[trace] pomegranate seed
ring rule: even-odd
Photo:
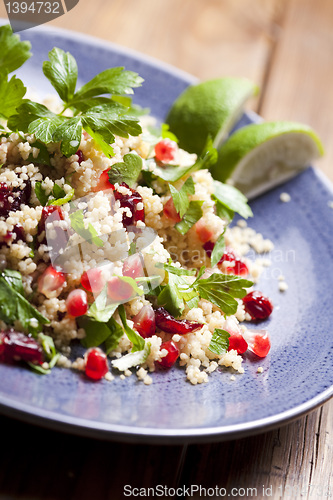
[[[227,319],[224,325],[224,329],[230,334],[229,341],[229,345],[228,350],[236,350],[238,354],[242,354],[247,350],[248,346],[247,342],[245,341],[237,324],[231,319]]]
[[[144,271],[142,260],[142,258],[140,254],[135,254],[131,256],[130,256],[124,260],[122,271],[123,276],[131,277],[132,279],[145,276]]]
[[[152,337],[155,333],[155,314],[153,309],[151,305],[146,305],[134,316],[133,320],[134,326],[141,336],[144,338]]]
[[[111,167],[103,171],[99,178],[98,184],[97,185],[94,189],[94,191],[99,191],[103,190],[112,189],[114,190],[114,185],[109,181],[109,177],[108,173],[111,168]]]
[[[173,341],[168,341],[161,344],[161,348],[159,349],[165,349],[168,351],[167,355],[157,362],[160,366],[167,368],[169,368],[174,365],[179,356],[180,352],[179,348],[178,347]]]
[[[252,320],[261,320],[265,319],[269,317],[273,310],[273,305],[270,299],[262,294],[261,292],[255,290],[247,294],[243,299],[243,303],[245,307],[245,311],[250,314]]]
[[[156,144],[154,149],[155,151],[155,155],[156,161],[164,163],[167,163],[174,160],[176,157],[176,155],[178,148],[177,144],[173,141],[167,138],[160,141]]]
[[[201,218],[195,225],[195,229],[198,236],[198,237],[202,243],[205,243],[212,239],[213,234],[212,231],[211,231],[206,227],[205,223]]]
[[[97,268],[92,268],[82,274],[81,279],[81,284],[88,292],[99,293],[103,288],[105,284],[105,281],[103,277],[102,270]]]
[[[38,291],[43,294],[47,297],[52,296],[54,291],[56,291],[64,285],[65,281],[65,275],[61,272],[56,270],[53,266],[49,266],[38,278]]]
[[[10,329],[11,330],[0,332],[0,361],[7,362],[22,360],[36,364],[42,364],[44,360],[43,350],[40,344],[35,339],[20,332]]]
[[[243,336],[248,344],[248,348],[255,354],[260,357],[265,357],[270,350],[271,346],[269,335],[266,330],[249,330],[249,329],[244,332]]]
[[[130,190],[131,194],[123,194],[116,190],[114,192],[115,199],[120,201],[120,206],[123,208],[129,208],[131,212],[132,216],[127,216],[125,212],[123,215],[122,222],[125,227],[136,225],[137,222],[140,221],[144,222],[145,219],[144,208],[138,210],[137,205],[141,202],[143,207],[143,201],[141,196],[138,192],[131,188],[125,183],[122,183],[121,186],[123,186]]]
[[[155,310],[155,316],[156,326],[163,331],[167,333],[178,334],[183,335],[197,330],[203,326],[202,324],[198,323],[191,322],[187,320],[178,320],[174,318],[171,314],[162,307]]]
[[[135,293],[130,283],[125,282],[118,277],[114,276],[108,281],[107,288],[107,293],[112,302],[123,302],[128,301],[132,297],[133,297]]]
[[[108,366],[107,357],[105,353],[101,349],[97,348],[92,348],[87,351],[85,359],[85,370],[86,376],[94,380],[99,380],[104,377],[104,376],[108,371]]]
[[[245,262],[236,255],[233,250],[227,249],[221,258],[218,264],[217,264],[219,268],[228,274],[242,275],[243,276],[248,275],[249,271],[247,266]],[[222,265],[224,261],[230,262],[235,264],[229,267],[226,267]]]
[[[171,196],[164,206],[163,211],[165,217],[169,219],[175,223],[179,222],[181,219],[175,208],[174,203],[172,198]]]
[[[78,160],[77,160],[80,165],[84,159],[84,158],[82,150],[79,149],[76,153],[77,157],[78,155]]]
[[[80,289],[76,289],[71,291],[68,296],[66,300],[66,306],[68,314],[73,317],[78,317],[83,315],[87,312],[88,308],[87,294],[84,290]]]

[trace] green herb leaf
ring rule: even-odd
[[[104,244],[102,239],[98,235],[94,227],[89,222],[88,228],[85,227],[84,220],[84,215],[82,210],[77,210],[69,215],[72,229],[89,243],[94,244],[99,247],[102,247]]]
[[[217,327],[214,331],[211,341],[208,348],[210,351],[218,355],[220,355],[226,353],[229,347],[229,340],[230,334],[226,331],[222,329],[217,329]]]
[[[0,27],[0,45],[1,49],[0,58],[0,74],[6,73],[10,73],[16,70],[24,64],[24,62],[30,58],[32,54],[30,53],[31,46],[30,42],[26,41],[20,41],[20,37],[18,35],[14,35],[12,29],[9,25],[5,25]]]
[[[203,213],[201,207],[204,201],[195,200],[190,202],[189,207],[187,211],[184,215],[182,220],[175,225],[175,227],[179,233],[183,235],[187,233],[190,228],[202,217]]]
[[[53,48],[49,53],[49,61],[45,61],[43,64],[43,70],[44,74],[49,80],[62,100],[67,103],[73,98],[77,82],[78,70],[75,58],[70,53],[58,48]]]
[[[82,132],[82,118],[79,116],[75,116],[77,117],[70,118],[60,124],[56,129],[53,135],[53,140],[56,142],[61,142],[61,152],[67,157],[75,154],[79,147],[81,142]]]
[[[50,160],[50,156],[46,145],[39,141],[35,141],[35,142],[31,144],[31,147],[34,147],[40,150],[36,158],[34,157],[32,153],[31,152],[28,158],[28,161],[43,165],[46,165],[51,167]]]
[[[169,262],[168,264],[164,264],[163,268],[169,273],[176,274],[174,275],[181,276],[193,276],[196,274],[196,270],[194,269],[188,269],[180,268],[176,267]]]
[[[91,317],[97,321],[102,322],[108,322],[113,315],[117,308],[119,304],[117,303],[107,305],[108,298],[107,291],[107,287],[106,285],[96,298],[92,305],[90,307],[87,313],[88,316]]]
[[[107,355],[112,351],[116,349],[122,336],[123,336],[124,332],[123,328],[116,321],[113,317],[111,317],[107,324],[108,327],[110,331],[110,334],[105,341],[105,350]]]
[[[108,172],[109,180],[112,184],[125,182],[131,188],[137,180],[139,176],[142,169],[142,161],[141,157],[137,154],[132,153],[124,154],[123,160],[125,161],[121,162],[115,163]]]
[[[80,327],[84,329],[86,333],[85,337],[81,339],[81,343],[84,347],[88,348],[92,347],[96,347],[102,344],[111,334],[110,330],[105,322],[101,322],[87,316],[82,316],[78,318],[78,323]]]
[[[41,332],[38,336],[37,340],[41,343],[42,347],[47,358],[47,361],[49,365],[49,368],[53,368],[58,360],[60,355],[56,350],[54,343],[53,338],[49,336],[42,333]]]
[[[33,318],[37,320],[41,329],[41,325],[48,324],[49,320],[46,318],[25,299],[22,292],[23,292],[22,279],[18,272],[9,270],[1,271],[0,278],[0,317],[6,324],[13,324],[15,320],[19,320],[25,330],[27,330],[31,332],[35,330],[32,326],[30,322]]]
[[[211,254],[211,267],[214,267],[220,260],[224,253],[225,249],[225,244],[224,231],[219,237],[216,242],[214,246],[213,250]]]
[[[6,119],[10,116],[15,113],[16,109],[21,105],[23,98],[26,92],[26,88],[21,80],[14,76],[8,81],[7,75],[8,74],[4,73],[0,75],[0,116]]]
[[[118,312],[124,328],[126,334],[128,338],[132,344],[133,345],[132,352],[139,351],[143,350],[145,346],[145,340],[139,334],[129,327],[127,323],[125,309],[123,305],[121,304],[118,308]]]
[[[114,142],[114,138],[113,134],[108,131],[110,130],[101,129],[97,132],[98,131],[93,131],[90,127],[86,126],[85,127],[86,131],[94,141],[95,143],[108,158],[112,157],[114,153],[114,151],[110,143]]]
[[[231,210],[221,203],[218,200],[213,194],[212,199],[215,200],[216,213],[220,218],[224,219],[229,223],[233,220],[234,216],[234,212],[235,211]]]
[[[57,194],[55,194],[55,189],[53,189],[53,194],[56,198],[55,200],[48,202],[48,205],[54,205],[61,206],[71,201],[74,195],[74,188],[73,188],[66,194],[64,190],[58,186],[57,186],[61,191],[61,195],[57,188],[56,190]],[[61,197],[57,197],[59,196],[63,196]]]
[[[100,73],[87,83],[80,88],[76,93],[70,104],[72,106],[76,106],[77,103],[84,100],[104,94],[133,94],[133,88],[141,86],[143,79],[135,73],[131,71],[127,71],[122,67],[114,67],[106,70]]]
[[[140,365],[145,362],[148,357],[150,353],[151,344],[148,340],[148,342],[144,343],[144,346],[142,350],[138,350],[125,355],[118,359],[112,361],[112,366],[120,371],[124,371],[132,367]]]
[[[197,279],[192,286],[196,289],[200,296],[200,297],[209,301],[216,305],[227,315],[231,315],[236,313],[238,304],[235,298],[243,298],[247,293],[246,288],[250,288],[254,283],[235,275],[228,275],[215,273],[205,279]]]
[[[49,197],[45,192],[43,188],[42,187],[42,182],[38,181],[35,181],[35,193],[41,205],[44,206],[46,205]]]
[[[189,196],[195,194],[195,188],[193,178],[189,177],[185,182],[179,191],[170,183],[169,186],[170,191],[176,211],[179,215],[181,219],[188,209],[190,204]]]
[[[247,202],[247,198],[237,189],[231,185],[225,184],[215,180],[214,183],[214,192],[213,199],[217,199],[219,202],[221,204],[230,210],[236,212],[243,217],[246,218],[253,216],[253,212]]]

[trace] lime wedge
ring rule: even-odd
[[[230,178],[235,186],[249,198],[256,196],[277,185],[286,181],[311,164],[313,160],[323,155],[324,151],[322,143],[312,128],[300,123],[283,121],[254,124],[243,127],[232,134],[219,150],[218,162],[212,167],[211,173],[214,178],[223,182]]]
[[[172,131],[178,138],[180,147],[191,153],[201,154],[206,144],[209,135],[214,142],[214,147],[218,148],[243,113],[243,108],[247,99],[258,92],[258,87],[249,80],[242,78],[225,77],[219,79],[209,80],[189,87],[176,99],[169,112],[166,121]]]

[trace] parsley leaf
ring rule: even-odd
[[[137,154],[133,153],[129,153],[124,155],[123,160],[125,161],[121,162],[115,163],[108,172],[109,180],[112,184],[125,182],[130,188],[136,182],[140,174],[142,167],[142,161],[141,157]]]
[[[205,279],[197,279],[192,285],[198,292],[201,298],[208,300],[220,308],[225,314],[230,315],[235,314],[237,310],[238,304],[235,298],[243,298],[247,293],[246,289],[252,286],[253,282],[244,279],[236,275],[228,275],[215,273]]]
[[[94,244],[99,247],[102,247],[104,244],[102,239],[98,237],[98,235],[95,229],[90,222],[87,229],[85,226],[84,221],[84,215],[82,210],[77,210],[69,215],[72,229],[83,238],[88,242]]]
[[[193,178],[189,177],[185,182],[179,191],[171,184],[169,186],[170,191],[176,211],[179,215],[182,218],[188,209],[190,204],[189,195],[193,195],[195,192],[195,188]]]
[[[190,228],[202,217],[203,213],[201,207],[204,201],[194,200],[189,203],[189,207],[183,217],[181,221],[176,224],[175,227],[179,233],[183,235],[187,233]]]
[[[13,76],[9,81],[6,73],[2,73],[0,77],[0,116],[3,118],[7,118],[13,114],[14,114],[17,108],[22,102],[24,96],[26,92],[26,88],[21,80]]]
[[[81,339],[81,344],[87,348],[99,346],[101,344],[110,336],[111,332],[107,325],[107,323],[98,321],[90,317],[86,316],[81,316],[78,320],[79,326],[84,329],[86,333],[85,337]]]
[[[68,52],[66,52],[58,48],[53,48],[49,53],[49,61],[44,61],[43,68],[44,75],[48,78],[62,100],[67,103],[73,98],[77,82],[78,72],[77,64],[75,58]]]
[[[19,35],[14,35],[12,29],[9,25],[5,25],[0,27],[0,45],[1,49],[0,56],[0,74],[6,73],[10,73],[16,70],[24,64],[24,62],[30,58],[32,54],[30,53],[31,46],[30,42],[26,41],[20,41]]]
[[[144,338],[128,326],[126,318],[125,307],[121,304],[118,308],[118,312],[124,328],[126,334],[133,346],[132,348],[132,352],[139,351],[143,350],[145,346],[145,342]]]
[[[226,184],[220,182],[215,180],[214,185],[215,189],[212,198],[216,200],[221,204],[228,210],[236,212],[243,217],[246,218],[253,216],[253,212],[247,202],[247,198],[236,188],[230,185]]]
[[[0,273],[0,317],[6,324],[12,324],[18,319],[21,323],[23,328],[31,332],[36,329],[31,326],[31,319],[36,319],[38,322],[38,328],[45,324],[49,324],[49,320],[42,315],[36,308],[32,306],[28,300],[24,297],[23,293],[22,278],[18,271],[5,270]]]
[[[113,317],[111,317],[107,324],[107,325],[110,330],[110,334],[105,341],[105,348],[106,354],[108,354],[112,351],[116,349],[118,345],[120,340],[124,333],[123,328],[117,323]]]
[[[75,154],[78,149],[81,142],[82,130],[82,119],[79,115],[74,117],[70,118],[58,125],[57,126],[53,134],[53,141],[57,142],[61,142],[61,152],[67,157]]]
[[[49,197],[45,192],[43,188],[42,189],[42,184],[40,181],[36,181],[34,191],[35,189],[35,193],[41,205],[44,206],[46,205]]]
[[[224,253],[225,249],[225,244],[224,231],[219,237],[215,243],[214,247],[211,254],[211,267],[214,267],[220,260]]]
[[[48,205],[54,205],[61,206],[71,201],[74,195],[74,188],[73,188],[66,194],[64,190],[61,188],[59,186],[55,185],[52,193],[55,198],[54,200],[48,202]],[[58,189],[56,189],[56,186],[57,186]]]
[[[226,353],[228,349],[229,345],[229,340],[230,334],[226,331],[225,330],[216,328],[214,331],[211,341],[208,348],[210,351],[218,355],[220,355]]]
[[[234,217],[234,211],[228,208],[224,205],[213,195],[212,198],[215,202],[216,212],[219,217],[226,220],[229,224],[230,223]]]

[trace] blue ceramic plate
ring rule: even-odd
[[[245,371],[243,375],[236,374],[234,382],[230,378],[232,372],[225,370],[212,373],[208,384],[194,386],[186,381],[183,369],[155,373],[153,385],[145,386],[134,376],[122,381],[118,376],[112,383],[104,381],[97,383],[89,381],[81,374],[64,369],[55,368],[49,376],[40,376],[22,367],[0,365],[0,409],[5,414],[59,430],[108,439],[167,443],[222,440],[262,432],[298,417],[326,401],[333,394],[332,343],[333,314],[331,286],[327,277],[333,276],[333,213],[328,203],[333,197],[333,192],[327,181],[311,168],[288,183],[264,195],[252,202],[254,216],[249,225],[274,242],[275,248],[271,256],[272,264],[256,287],[272,298],[275,308],[271,318],[263,327],[267,327],[271,333],[272,347],[270,354],[263,360],[246,358],[244,363]],[[32,42],[33,57],[20,72],[26,84],[43,93],[51,91],[41,71],[41,62],[47,58],[48,51],[57,46],[70,51],[79,62],[80,84],[106,68],[119,65],[138,72],[145,80],[144,85],[135,92],[136,102],[151,109],[152,114],[163,120],[169,107],[180,92],[196,79],[180,71],[143,56],[115,46],[80,35],[47,29],[34,29],[21,35]],[[278,277],[281,273],[285,276],[289,287],[285,293],[278,292]],[[290,203],[280,203],[279,194],[286,190],[291,196]],[[244,114],[239,126],[249,123],[254,118]],[[256,373],[259,366],[263,367],[263,373]]]

